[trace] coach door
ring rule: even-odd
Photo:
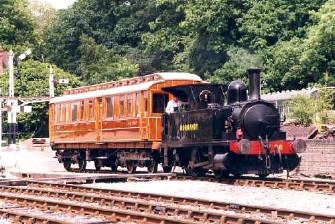
[[[148,91],[143,91],[139,94],[141,95],[140,100],[140,133],[141,139],[146,140],[148,139],[148,133],[149,129],[148,125],[148,103],[149,105],[148,98]]]
[[[94,108],[97,108],[96,113],[96,124],[95,128],[96,132],[96,141],[99,142],[101,141],[102,137],[102,123],[103,111],[103,107],[102,98],[98,98],[96,103],[96,107]]]

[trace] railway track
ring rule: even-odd
[[[50,223],[70,223],[67,221],[77,219],[74,223],[78,223],[78,218],[81,223],[128,222],[133,221],[137,223],[281,223],[294,222],[335,223],[335,216],[328,216],[316,214],[310,214],[301,212],[280,210],[271,208],[249,206],[225,203],[220,203],[203,200],[189,198],[175,197],[153,194],[129,192],[125,191],[97,189],[71,185],[28,181],[26,186],[0,186],[0,197],[6,204],[15,205],[17,209],[1,209],[0,213],[5,214],[5,217],[15,217],[21,219],[24,217],[32,223],[36,220],[42,219],[35,214],[31,217],[23,212],[26,207],[32,207],[35,209],[54,213],[56,215],[50,216]],[[78,216],[71,219],[62,220],[58,220],[53,216],[60,217],[59,212],[66,213],[66,216],[74,215]],[[99,220],[92,220],[92,218]]]
[[[181,176],[173,176],[169,179],[184,180],[192,180],[213,182],[227,184],[237,186],[267,187],[274,189],[285,189],[302,191],[319,192],[330,194],[335,194],[335,181],[322,181],[302,179],[289,179],[273,178],[269,178],[263,179],[250,177],[236,178],[219,179],[212,177],[199,177],[193,178],[195,177]]]
[[[302,191],[319,192],[330,194],[335,194],[335,181],[310,180],[306,179],[293,179],[271,178],[265,178],[265,179],[253,177],[246,177],[248,176],[237,178],[231,177],[224,179],[219,179],[214,177],[210,175],[203,177],[192,177],[179,174],[180,175],[168,176],[155,176],[151,177],[149,176],[144,178],[162,179],[183,180],[189,180],[204,181],[220,183],[238,186],[266,187],[274,189],[285,189]],[[88,170],[84,173],[111,173],[107,170],[100,171]],[[73,172],[79,172],[79,170],[74,169]]]

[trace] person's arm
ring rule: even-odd
[[[169,114],[173,112],[173,106],[171,101],[169,101],[165,109],[165,112]]]

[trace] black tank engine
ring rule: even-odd
[[[231,174],[238,175],[251,173],[264,177],[272,173],[279,173],[284,170],[291,171],[299,165],[300,159],[297,153],[305,152],[306,146],[305,140],[297,139],[293,141],[286,140],[286,134],[280,130],[280,115],[275,106],[269,102],[260,99],[260,69],[256,68],[248,68],[249,78],[249,91],[244,83],[239,80],[231,82],[228,87],[222,84],[203,84],[185,85],[165,88],[164,90],[180,98],[184,103],[177,113],[163,114],[163,134],[162,149],[164,167],[180,166],[184,168],[189,175],[200,176],[211,170],[219,177]]]

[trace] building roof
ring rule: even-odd
[[[271,101],[281,101],[290,100],[299,95],[305,96],[308,97],[312,97],[317,93],[318,89],[314,87],[312,88],[305,89],[299,90],[294,90],[278,92],[271,93],[263,95],[260,97],[264,100]]]

